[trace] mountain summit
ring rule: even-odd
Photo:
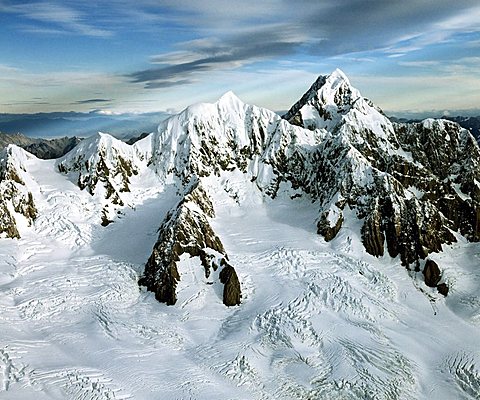
[[[340,117],[350,110],[357,100],[363,99],[357,89],[353,88],[345,74],[337,68],[332,74],[319,77],[305,94],[290,109],[283,117],[291,123],[300,126],[310,129],[332,129],[338,121]]]

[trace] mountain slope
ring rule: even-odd
[[[58,159],[56,163],[58,169],[61,173],[68,174],[71,180],[75,181],[81,190],[85,189],[92,195],[96,195],[104,204],[102,215],[102,225],[108,225],[115,214],[115,206],[124,206],[125,193],[131,192],[129,186],[132,176],[137,175],[142,166],[142,162],[133,148],[127,144],[107,134],[99,133],[86,139],[62,158]]]
[[[211,176],[223,177],[237,170],[256,183],[258,190],[274,198],[282,182],[290,182],[293,189],[299,189],[320,205],[317,230],[327,240],[334,239],[345,223],[346,215],[362,221],[361,234],[365,250],[375,256],[383,256],[386,250],[391,257],[400,256],[402,264],[417,271],[425,268],[424,260],[433,252],[441,252],[442,246],[457,241],[453,231],[457,231],[469,240],[478,241],[478,192],[480,151],[472,136],[457,125],[441,121],[428,120],[416,125],[393,125],[383,113],[351,86],[346,76],[337,69],[332,75],[319,78],[301,99],[284,117],[304,127],[294,128],[266,110],[244,104],[230,92],[225,95],[216,103],[192,106],[161,124],[157,133],[138,142],[138,149],[155,169],[166,177],[170,173],[184,185],[193,177],[199,179]],[[439,278],[435,283],[445,295],[448,290],[448,286]],[[147,276],[154,276],[149,263]],[[438,151],[427,151],[430,146]]]
[[[311,134],[306,135],[304,130],[291,126],[271,111],[242,103],[231,91],[214,104],[199,104],[189,107],[179,114],[171,117],[162,123],[154,134],[136,143],[136,147],[156,172],[163,177],[172,174],[183,182],[188,182],[191,176],[205,177],[212,174],[219,176],[222,171],[232,171],[236,169],[249,174],[253,179],[257,179],[260,187],[268,186],[271,182],[271,169],[279,169],[282,160],[293,145],[292,139],[300,143],[313,144],[315,139]]]

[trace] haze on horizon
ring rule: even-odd
[[[104,113],[165,111],[178,110],[198,101],[214,101],[228,90],[233,90],[243,101],[276,110],[287,110],[320,74],[328,74],[336,68],[342,69],[361,92],[390,114],[405,115],[412,113],[476,113],[480,108],[480,4],[475,0],[407,0],[399,2],[347,0],[342,2],[331,0],[300,0],[293,5],[288,0],[246,1],[140,0],[134,3],[124,0],[112,0],[95,3],[76,1],[0,1],[0,22],[2,26],[0,69],[0,113],[22,113],[99,110]]]

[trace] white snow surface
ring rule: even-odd
[[[206,279],[199,259],[182,258],[177,305],[167,306],[156,301],[153,294],[139,289],[137,280],[157,238],[159,223],[178,199],[175,185],[154,180],[146,167],[131,182],[130,206],[121,207],[119,218],[105,229],[98,224],[101,203],[54,169],[56,163],[25,156],[20,160],[38,189],[33,192],[40,216],[32,227],[21,226],[21,240],[0,239],[0,399],[341,399],[478,399],[480,395],[480,246],[462,240],[431,257],[445,268],[444,276],[451,289],[447,299],[424,285],[421,275],[411,277],[398,259],[372,257],[366,254],[360,241],[360,223],[346,215],[346,225],[334,241],[327,243],[315,232],[319,206],[306,197],[292,199],[292,189],[285,183],[274,200],[264,196],[248,175],[236,170],[202,180],[213,199],[217,217],[210,221],[223,242],[240,279],[243,295],[241,306],[226,308],[222,303],[222,286],[215,275]]]

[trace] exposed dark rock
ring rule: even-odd
[[[436,252],[441,251],[443,242],[449,244],[455,241],[455,238],[445,225],[445,221],[441,214],[429,203],[421,203],[415,199],[405,200],[397,199],[390,197],[385,198],[382,205],[382,209],[383,227],[385,234],[389,255],[393,257],[400,256],[403,265],[408,266],[413,263],[416,263],[419,259],[423,259],[432,252]]]
[[[444,296],[446,297],[448,295],[449,289],[448,285],[446,283],[442,283],[437,286],[437,288],[438,292]]]
[[[430,287],[436,287],[439,282],[441,278],[441,273],[439,268],[437,264],[432,260],[428,259],[425,264],[425,266],[423,272],[425,280],[425,284]]]
[[[293,125],[304,126],[303,118],[300,112],[301,108],[317,95],[317,91],[321,89],[326,83],[327,76],[319,76],[311,87],[302,97],[298,102],[293,105],[287,113],[282,116],[282,118],[288,121]],[[325,114],[323,107],[318,107],[319,114]],[[317,100],[314,104],[320,104]]]
[[[10,213],[2,197],[0,195],[0,235],[5,233],[7,238],[15,238],[19,239],[20,235],[18,231],[16,226],[16,222],[14,218]]]
[[[222,259],[223,268],[220,273],[219,277],[222,284],[224,284],[223,297],[223,303],[227,306],[233,306],[241,304],[241,289],[239,280],[235,270],[232,266],[227,263]]]
[[[106,210],[104,209],[102,210],[101,221],[101,225],[104,227],[108,226],[109,224],[113,222],[112,220],[108,219]]]
[[[193,257],[199,257],[205,272],[206,279],[211,275],[211,269],[216,270],[218,266],[215,261],[215,254],[221,254],[223,260],[228,258],[220,238],[216,234],[209,223],[207,217],[214,217],[215,213],[210,199],[198,180],[194,180],[187,193],[177,206],[168,213],[161,225],[159,237],[151,255],[145,267],[144,275],[139,284],[146,286],[148,290],[155,292],[156,299],[169,305],[176,304],[176,286],[180,276],[177,265],[181,255],[185,253]],[[229,305],[234,299],[234,294],[240,295],[240,285],[235,273],[228,281],[230,282],[224,291],[224,299],[226,289]]]
[[[335,238],[342,226],[343,222],[343,215],[340,215],[337,221],[333,227],[330,224],[328,220],[328,211],[323,213],[322,214],[317,224],[317,233],[321,234],[325,239],[326,241],[330,241]]]
[[[149,280],[147,274],[143,279],[139,281],[139,284],[146,286],[148,290],[154,292],[156,300],[167,304],[168,305],[173,305],[177,302],[176,291],[176,287],[180,277],[175,262],[171,261],[169,265],[163,265],[157,276],[158,276],[156,281]],[[158,256],[154,250],[145,267],[145,271],[156,269],[159,267],[157,262]]]
[[[368,253],[378,257],[384,255],[384,246],[385,236],[383,232],[382,219],[382,215],[379,204],[377,200],[372,211],[366,218],[364,223],[362,227],[362,240],[364,244],[365,248]]]
[[[132,145],[138,141],[148,136],[151,133],[145,132],[144,132],[139,135],[140,136],[129,138],[126,142],[127,144]]]

